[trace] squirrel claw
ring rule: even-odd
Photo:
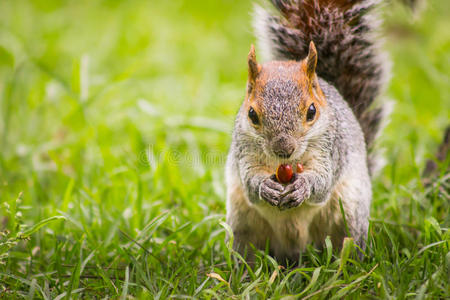
[[[283,186],[269,177],[264,180],[261,184],[259,190],[259,195],[260,199],[262,199],[266,202],[273,206],[278,206],[279,204],[279,200],[281,197],[281,193],[283,190]]]
[[[279,206],[280,210],[283,210],[296,207],[302,204],[305,199],[309,198],[309,191],[307,187],[307,181],[301,176],[295,173],[295,180],[291,184],[287,186],[284,193],[283,193],[279,202]]]
[[[289,195],[289,197],[286,197],[282,199],[281,200],[278,207],[281,209],[279,210],[285,210],[287,209],[296,207],[303,203],[304,199],[305,200],[300,194],[301,194],[300,191],[297,191]]]

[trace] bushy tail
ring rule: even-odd
[[[379,106],[374,108],[372,104],[382,90],[387,78],[389,67],[388,59],[380,50],[378,40],[374,34],[380,22],[374,14],[373,9],[378,1],[370,0],[272,0],[273,4],[279,13],[271,14],[266,10],[260,7],[256,7],[255,25],[261,48],[271,59],[284,60],[288,59],[299,60],[307,56],[310,41],[314,41],[318,54],[317,74],[324,79],[333,84],[349,104],[361,125],[369,151],[369,167],[372,173],[375,167],[376,160],[372,151],[374,141],[380,129],[385,110],[384,106]]]

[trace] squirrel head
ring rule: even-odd
[[[273,61],[260,65],[256,59],[254,46],[252,44],[248,58],[248,78],[246,98],[243,107],[243,112],[247,117],[248,128],[259,137],[264,139],[265,152],[271,156],[286,160],[302,154],[306,148],[309,139],[314,136],[315,128],[320,126],[321,117],[327,106],[325,97],[320,87],[315,71],[317,63],[317,52],[312,41],[309,47],[308,56],[301,61]]]

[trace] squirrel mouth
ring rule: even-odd
[[[292,153],[289,157],[290,158],[284,158],[279,156],[275,154],[271,151],[265,151],[266,153],[266,165],[277,168],[276,167],[281,164],[287,164],[296,165],[297,163],[304,164],[304,156],[306,149],[306,145],[302,143],[301,145],[297,145]]]
[[[295,165],[298,163],[303,163],[303,155],[298,155],[297,151],[294,151],[290,157],[288,158],[283,158],[276,155],[268,151],[265,151],[266,153],[264,160],[265,160],[265,165],[270,168],[275,168],[279,166],[281,164],[286,164]]]

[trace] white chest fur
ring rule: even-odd
[[[322,206],[313,206],[306,204],[304,204],[299,207],[283,211],[280,211],[278,208],[267,205],[259,205],[254,207],[272,228],[272,235],[270,238],[270,247],[271,249],[277,257],[283,257],[296,258],[300,252],[304,249],[306,245],[315,242],[315,237],[311,235],[311,225],[316,216],[319,211],[325,208]]]

